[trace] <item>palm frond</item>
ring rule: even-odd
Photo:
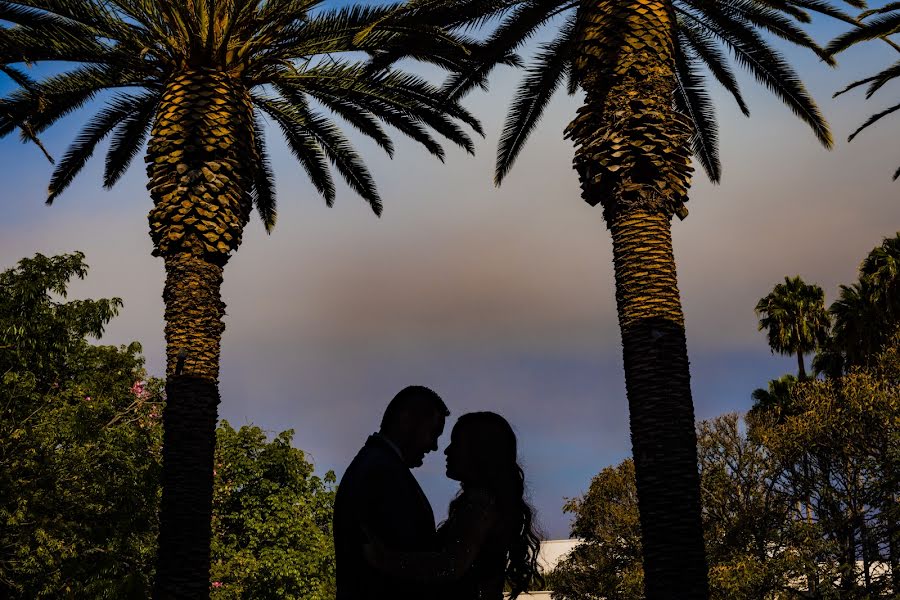
[[[275,120],[282,132],[292,153],[304,169],[313,185],[325,200],[328,207],[332,206],[335,198],[335,190],[333,180],[329,171],[324,151],[314,137],[308,133],[296,117],[293,106],[284,102],[262,97],[254,94],[253,103]]]
[[[725,56],[715,44],[708,33],[689,21],[680,16],[679,43],[685,50],[691,52],[704,63],[706,67],[723,88],[731,94],[742,113],[746,116],[750,115],[749,109],[746,104],[740,91],[737,80]]]
[[[87,65],[59,75],[49,77],[32,85],[30,89],[20,89],[7,96],[7,110],[15,117],[24,121],[26,116],[35,133],[39,133],[63,117],[82,106],[102,90],[119,88],[144,86],[144,82],[140,81],[136,72],[108,66]]]
[[[394,146],[392,141],[376,119],[356,105],[338,98],[332,98],[325,100],[319,99],[327,108],[343,119],[361,133],[373,141],[386,152],[389,157],[394,157]]]
[[[362,107],[374,106],[372,112],[378,116],[377,107],[389,106],[392,110],[404,113],[423,123],[470,153],[474,152],[472,141],[455,123],[454,118],[462,121],[483,135],[480,123],[458,103],[444,100],[438,89],[420,78],[412,75],[395,71],[386,71],[363,76],[363,69],[337,63],[317,66],[300,74],[282,74],[283,78],[294,88],[314,96],[343,97]]]
[[[471,30],[480,28],[496,18],[501,16],[514,7],[520,4],[523,0],[408,0],[405,7],[414,17],[426,19],[434,23],[442,23],[449,28],[461,28],[465,30]]]
[[[822,144],[827,148],[832,148],[833,141],[828,125],[815,102],[809,94],[799,77],[783,57],[758,34],[750,28],[744,26],[727,15],[713,11],[695,14],[678,8],[681,14],[704,28],[721,41],[733,54],[738,63],[745,67],[755,78],[777,96],[800,118],[808,124]]]
[[[883,118],[899,110],[900,110],[900,104],[897,104],[871,116],[859,127],[849,135],[848,142],[852,141],[859,133]]]
[[[96,114],[81,131],[56,167],[51,177],[46,203],[51,205],[54,200],[71,182],[92,155],[96,145],[112,131],[121,121],[134,113],[140,101],[140,97],[121,95],[110,101],[105,108]]]
[[[398,104],[372,94],[359,95],[343,90],[328,92],[321,90],[306,90],[309,94],[324,105],[330,107],[335,103],[358,107],[358,110],[368,112],[384,123],[394,128],[421,145],[431,154],[443,162],[444,158],[444,152],[441,146],[429,135],[422,119],[418,117],[402,103]],[[468,137],[464,133],[457,139],[450,140],[462,146],[466,144]]]
[[[788,41],[797,46],[811,50],[822,60],[831,67],[836,65],[834,58],[823,49],[801,28],[796,25],[784,15],[753,0],[731,0],[727,2],[717,3],[716,7],[723,13],[734,19],[735,23],[749,29],[747,25],[751,24],[762,30],[767,31],[780,38]],[[717,11],[705,7],[704,13],[711,14]]]
[[[121,53],[117,53],[114,48],[97,42],[94,38],[96,34],[91,31],[83,32],[73,31],[67,27],[61,27],[54,24],[48,24],[38,28],[22,27],[0,28],[0,60],[5,64],[33,64],[38,62],[51,60],[102,63],[112,63],[113,57],[122,58]]]
[[[117,30],[123,26],[112,10],[112,5],[108,3],[82,0],[21,0],[23,1],[10,2],[4,1],[3,4],[16,4],[39,10],[51,17],[55,17],[58,23],[77,24],[91,28],[107,35]]]
[[[444,86],[444,91],[449,98],[458,99],[475,87],[484,87],[489,73],[499,64],[509,64],[510,55],[530,38],[560,10],[560,0],[526,0],[515,7],[484,43],[477,50],[477,58],[469,68],[451,74]]]
[[[848,31],[840,35],[833,40],[826,46],[825,51],[830,54],[836,54],[841,52],[853,45],[860,42],[881,38],[900,31],[900,12],[893,14],[889,14],[870,21],[859,27]]]
[[[495,173],[495,184],[500,185],[514,163],[526,141],[541,117],[553,94],[569,71],[571,58],[575,17],[571,16],[568,22],[556,39],[543,45],[534,61],[528,68],[525,75],[516,92],[505,121],[498,145]]]
[[[859,87],[872,82],[878,79],[878,75],[874,75],[863,79],[852,82],[845,87],[838,91],[834,93],[832,97],[835,98],[848,92]]]
[[[374,213],[380,216],[382,209],[382,204],[374,182],[362,159],[336,125],[325,118],[308,110],[298,115],[304,127],[316,140],[329,160],[335,167],[349,186],[353,190],[369,203]]]
[[[675,96],[677,108],[689,117],[693,125],[693,132],[691,138],[693,153],[713,183],[719,183],[721,176],[721,166],[718,149],[718,130],[713,103],[706,90],[705,82],[699,71],[698,59],[688,51],[676,46],[677,87]]]
[[[900,60],[875,75],[871,80],[869,86],[866,91],[866,99],[870,98],[880,89],[885,85],[894,79],[900,77]]]
[[[254,144],[258,155],[253,177],[253,200],[263,222],[266,232],[271,234],[277,219],[276,200],[274,182],[274,176],[266,149],[264,129],[257,115],[254,119]]]
[[[880,14],[885,14],[896,10],[900,10],[900,2],[889,2],[883,6],[863,11],[858,15],[858,19],[863,20],[873,15]]]
[[[7,65],[0,64],[0,72],[8,76],[10,79],[21,87],[27,90],[33,89],[35,83],[34,80],[21,70]]]
[[[859,23],[856,18],[841,10],[829,2],[822,0],[785,0],[786,3],[826,16],[845,23],[856,25]],[[858,7],[860,3],[854,4],[854,2],[845,0],[849,5]]]
[[[149,93],[136,99],[134,110],[114,130],[105,162],[103,186],[107,189],[112,188],[126,171],[135,157],[142,147],[149,133],[158,104],[158,95]]]
[[[0,138],[4,137],[17,129],[20,130],[22,139],[27,142],[31,142],[38,147],[51,164],[55,164],[54,159],[43,144],[40,139],[34,132],[30,124],[26,118],[19,117],[15,117],[7,108],[8,103],[4,100],[0,100]]]

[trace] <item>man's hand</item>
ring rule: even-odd
[[[368,541],[363,547],[363,553],[366,560],[371,566],[378,568],[382,563],[387,552],[387,548],[374,532],[370,528],[364,524],[360,523],[361,528]]]

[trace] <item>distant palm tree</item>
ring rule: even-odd
[[[830,372],[845,372],[853,366],[869,366],[900,326],[900,235],[885,238],[882,244],[874,248],[860,264],[858,281],[848,286],[840,286],[839,298],[830,306],[834,324],[829,348],[818,361],[831,367]]]
[[[792,277],[785,277],[784,283],[776,285],[771,293],[759,300],[755,308],[755,312],[759,318],[759,331],[766,330],[768,334],[768,341],[772,352],[796,356],[798,363],[798,378],[804,381],[807,377],[804,361],[804,355],[813,352],[825,343],[830,327],[829,315],[824,303],[824,291],[817,285],[804,283],[800,276]]]
[[[865,279],[871,284],[872,294],[872,300],[879,305],[887,318],[893,323],[900,323],[900,231],[893,237],[886,237],[883,242],[869,253],[860,266],[860,279]]]
[[[276,221],[274,185],[260,117],[267,116],[283,133],[289,148],[329,206],[337,195],[328,164],[380,215],[382,205],[376,187],[359,154],[323,108],[340,117],[391,155],[394,145],[381,125],[391,125],[441,159],[443,152],[430,130],[472,152],[472,142],[456,121],[480,131],[478,122],[455,102],[447,102],[434,85],[401,70],[373,68],[354,53],[416,58],[459,70],[471,50],[465,38],[411,19],[398,4],[325,10],[322,0],[18,0],[0,3],[0,65],[20,87],[0,101],[0,137],[19,129],[30,140],[64,117],[102,95],[106,103],[92,115],[56,167],[49,183],[48,204],[66,189],[104,138],[112,136],[105,162],[104,185],[109,188],[118,181],[149,136],[145,159],[153,206],[148,217],[155,255],[163,257],[166,274],[164,294],[168,397],[164,420],[164,485],[155,597],[201,597],[208,594],[210,509],[220,350],[224,310],[220,295],[224,267],[240,242],[254,205],[268,231]],[[15,64],[70,63],[73,69],[35,81]]]
[[[859,23],[852,29],[839,36],[829,43],[825,50],[830,57],[862,42],[873,40],[885,41],[895,49],[900,50],[898,46],[888,39],[890,35],[900,32],[900,2],[889,2],[885,6],[865,11],[858,15]],[[871,98],[875,93],[900,76],[900,60],[873,75],[856,81],[834,94],[835,97],[862,86],[866,86],[866,99]],[[857,135],[883,118],[900,110],[900,102],[874,114],[848,136],[848,141],[852,141]],[[900,166],[893,174],[894,181],[900,177]],[[866,21],[873,16],[877,18]]]
[[[744,114],[749,114],[727,53],[788,105],[810,127],[824,146],[832,145],[828,126],[795,72],[762,34],[772,34],[829,59],[797,23],[809,22],[811,10],[854,23],[852,18],[825,2],[809,0],[626,0],[410,0],[412,6],[432,8],[435,20],[463,26],[483,26],[499,16],[501,20],[470,69],[453,74],[445,87],[449,97],[456,99],[477,85],[484,85],[489,72],[548,23],[556,29],[551,41],[542,44],[514,97],[498,146],[495,181],[498,185],[508,173],[555,91],[565,82],[570,95],[582,88],[586,99],[565,133],[576,145],[574,165],[580,177],[583,199],[593,206],[600,204],[612,234],[617,303],[622,340],[640,511],[647,599],[707,598],[708,590],[701,524],[694,416],[683,318],[671,241],[671,217],[685,218],[693,156],[715,182],[721,177],[716,122],[703,71],[707,72],[731,94]]]
[[[782,418],[790,413],[792,405],[792,398],[791,393],[794,386],[799,381],[797,377],[791,374],[787,374],[777,379],[769,381],[767,388],[758,388],[750,395],[754,402],[751,412],[766,413],[776,413]]]

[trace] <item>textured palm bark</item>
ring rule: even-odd
[[[253,141],[253,110],[247,88],[238,80],[217,71],[199,70],[185,71],[168,83],[159,107],[146,157],[149,188],[154,205],[149,215],[151,237],[154,244],[154,256],[189,254],[223,266],[228,259],[229,254],[240,245],[243,228],[249,220],[252,204],[249,185],[255,160],[255,147]]]
[[[218,377],[220,354],[220,343],[225,327],[222,319],[225,313],[225,305],[220,296],[220,290],[223,279],[223,267],[187,253],[165,258],[166,278],[163,295],[165,306],[165,336],[167,347],[167,373],[171,376],[174,372],[179,352],[183,352],[184,360],[183,373],[216,381]]]
[[[214,450],[219,395],[216,383],[207,377],[170,376],[166,384],[167,401],[163,415],[163,465],[159,544],[153,594],[154,600],[186,600],[209,599],[210,581],[209,582]]]
[[[160,103],[146,157],[150,193],[155,205],[148,216],[155,255],[164,257],[166,273],[164,293],[167,366],[167,404],[164,411],[163,482],[158,555],[153,597],[159,600],[209,598],[209,561],[211,528],[213,454],[219,397],[217,385],[225,306],[220,296],[224,265],[239,244],[252,207],[250,185],[254,155],[252,109],[246,89],[236,78],[210,70],[194,69],[183,72],[168,83]],[[181,354],[183,375],[175,373]]]
[[[585,103],[565,132],[576,144],[574,164],[580,178],[583,198],[592,206],[600,204],[612,234],[618,315],[621,330],[642,537],[646,600],[706,600],[709,595],[701,515],[695,427],[683,317],[671,240],[671,220],[674,215],[684,218],[692,170],[690,148],[692,126],[686,116],[675,110],[674,15],[671,3],[655,0],[582,0],[577,25],[578,52],[573,71],[586,94]]]
[[[695,425],[685,333],[671,242],[669,218],[664,215],[636,211],[619,217],[612,223],[613,249],[616,279],[616,296],[622,337],[626,384],[641,524],[646,596],[648,600],[667,599],[704,599],[708,597],[707,573],[700,508],[700,484],[697,463]]]

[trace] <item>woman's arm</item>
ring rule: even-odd
[[[364,548],[367,561],[378,570],[394,577],[426,583],[436,583],[457,580],[470,567],[482,546],[496,518],[496,512],[493,499],[488,493],[479,491],[466,491],[466,500],[454,516],[451,526],[445,530],[447,542],[438,552],[404,552],[392,550],[384,546],[376,537]]]

